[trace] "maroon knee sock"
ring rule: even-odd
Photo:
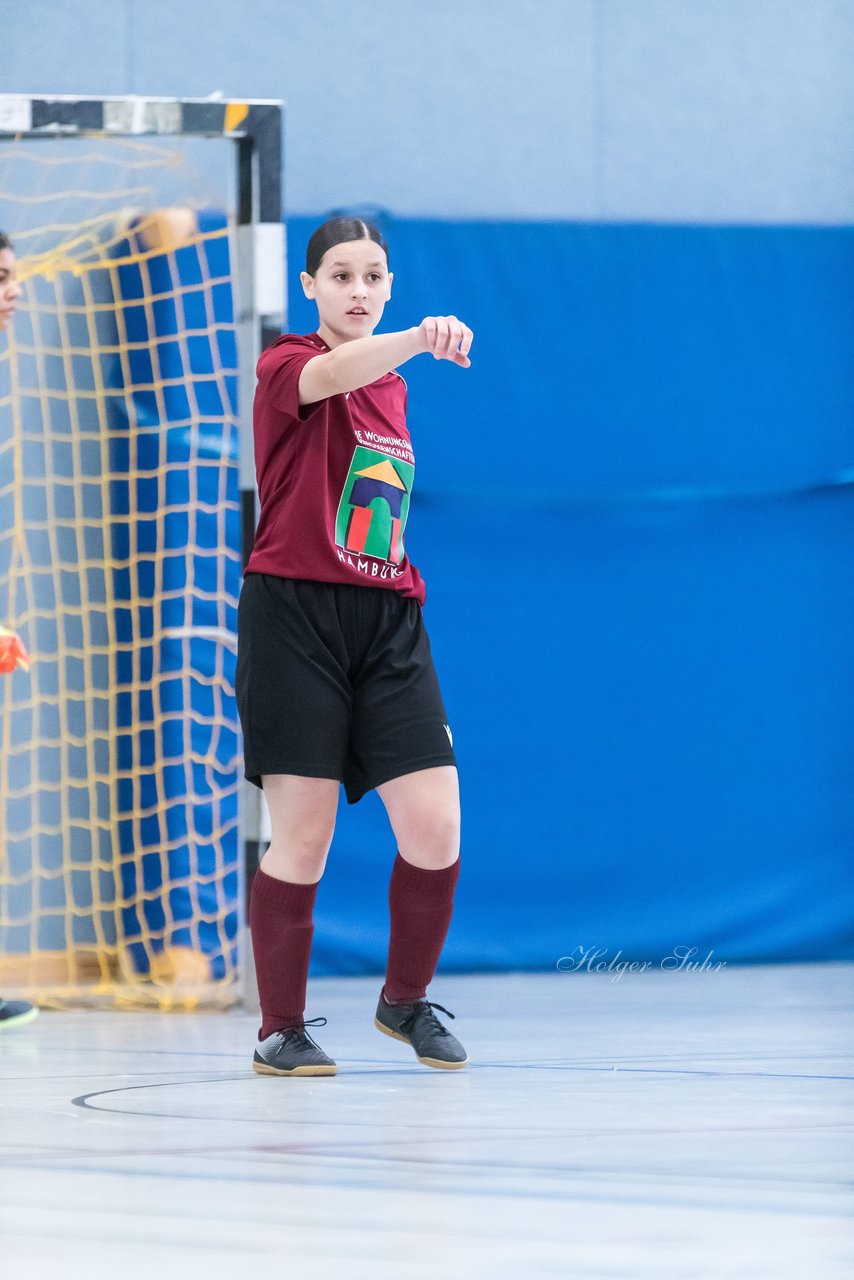
[[[410,1002],[424,998],[438,962],[452,916],[454,895],[459,873],[459,858],[449,867],[436,870],[423,869],[406,862],[398,852],[393,867],[389,886],[390,936],[386,980],[383,993],[387,1000],[393,1002]]]
[[[264,1039],[275,1031],[303,1020],[310,950],[313,934],[313,908],[318,884],[300,884],[276,879],[258,869],[252,882],[249,910],[249,918],[262,1016],[259,1038]]]

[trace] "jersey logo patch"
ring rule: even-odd
[[[409,509],[414,472],[414,465],[398,458],[392,459],[377,450],[358,445],[354,452],[337,511],[335,530],[335,542],[338,547],[357,556],[369,556],[397,566],[404,560],[404,532]]]

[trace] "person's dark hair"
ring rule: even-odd
[[[336,216],[328,220],[313,233],[308,243],[306,257],[306,271],[308,275],[314,276],[327,250],[337,244],[356,240],[371,239],[381,247],[388,259],[388,247],[385,239],[379,229],[371,223],[355,217]]]
[[[0,230],[0,251],[7,250],[13,250],[13,244],[10,237]]]

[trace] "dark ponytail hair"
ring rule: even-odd
[[[350,241],[369,239],[379,244],[388,259],[388,247],[385,239],[377,227],[371,223],[355,217],[337,216],[328,220],[313,233],[308,243],[306,257],[306,273],[311,276],[315,275],[326,252],[334,245]]]
[[[0,251],[7,250],[13,250],[13,244],[9,236],[0,230]]]

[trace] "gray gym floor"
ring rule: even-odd
[[[429,994],[458,1015],[452,1025],[472,1059],[462,1072],[424,1069],[408,1049],[372,1028],[379,979],[312,979],[308,1015],[329,1018],[314,1035],[340,1066],[334,1078],[283,1079],[254,1076],[249,1065],[258,1016],[42,1011],[35,1023],[1,1034],[0,1253],[4,1275],[77,1280],[298,1275],[311,1278],[577,1277],[581,1280],[843,1280],[854,1276],[852,1097],[854,1093],[854,965],[728,967],[720,972],[466,976],[437,978]]]

